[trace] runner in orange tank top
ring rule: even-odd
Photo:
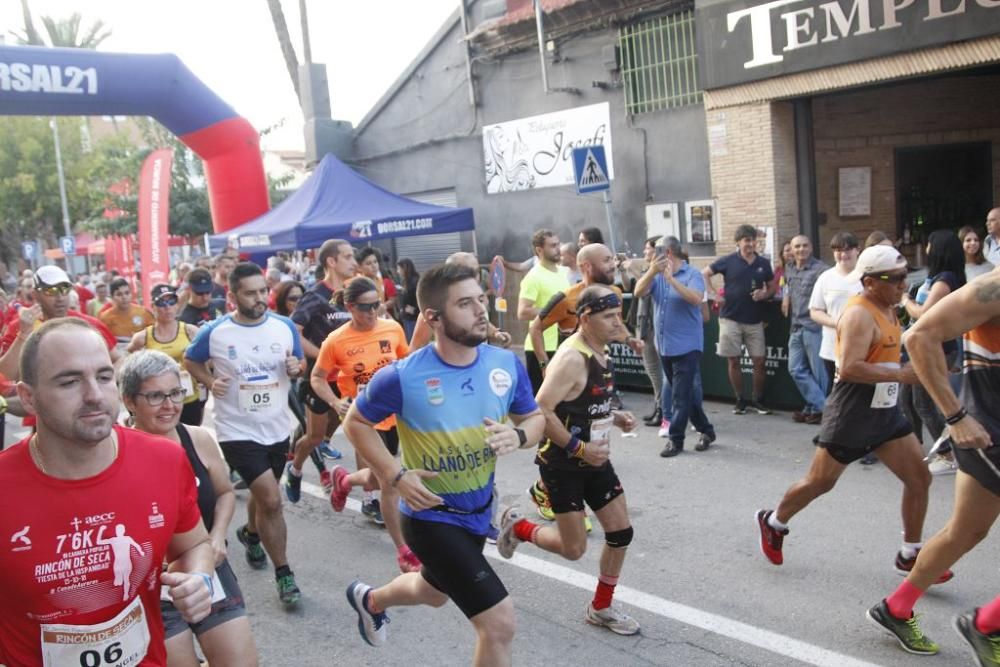
[[[826,402],[813,460],[806,476],[789,488],[775,510],[759,510],[756,516],[760,537],[760,548],[767,559],[777,566],[783,563],[782,547],[790,519],[820,496],[832,490],[848,465],[872,452],[903,482],[902,505],[903,544],[895,559],[894,570],[904,576],[913,568],[919,550],[931,479],[919,444],[897,401],[900,383],[914,384],[918,381],[912,367],[900,365],[900,327],[894,311],[906,289],[906,261],[892,246],[872,246],[862,253],[850,278],[862,281],[863,293],[850,299],[837,325],[837,375],[834,387]],[[952,577],[951,571],[944,571],[935,583],[942,583]]]
[[[894,593],[868,612],[884,629],[892,633],[907,651],[927,653],[937,652],[937,645],[921,633],[913,615],[913,607],[929,586],[985,537],[1000,515],[1000,420],[996,415],[997,398],[1000,394],[1000,269],[982,276],[941,300],[908,331],[905,342],[918,376],[946,419],[959,469],[956,477],[954,510],[946,526],[927,543],[912,571]],[[972,650],[980,665],[1000,665],[1000,596],[981,608],[964,613],[954,619],[954,628]],[[965,337],[963,385],[960,400],[951,387],[941,343],[964,333]],[[913,643],[922,644],[926,650],[915,651]]]

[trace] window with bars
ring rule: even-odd
[[[621,27],[619,33],[619,42],[627,112],[631,115],[701,103],[703,95],[698,83],[694,12],[690,10],[667,16],[663,16]]]

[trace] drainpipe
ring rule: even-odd
[[[471,54],[471,45],[467,39],[469,32],[468,16],[466,0],[461,0],[460,6],[461,18],[461,29],[463,34],[465,45],[464,53],[465,57],[465,65],[468,83],[470,103],[474,110],[478,105],[476,94],[475,83],[473,78],[473,74]]]
[[[550,92],[548,84],[544,37],[543,20],[541,0],[533,0],[535,12],[536,23],[539,53],[541,68],[541,74],[544,93],[548,94]]]

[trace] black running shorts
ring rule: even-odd
[[[458,526],[442,522],[419,520],[401,513],[400,518],[403,535],[407,544],[422,562],[421,575],[431,586],[445,594],[460,608],[467,618],[471,618],[493,607],[508,596],[507,590],[482,553],[486,536],[477,536]]]
[[[326,414],[332,410],[331,406],[315,394],[307,377],[300,385],[300,400],[313,414],[322,415]],[[342,397],[336,383],[329,383],[330,388],[338,398]],[[336,418],[336,413],[333,414]]]
[[[394,426],[387,430],[379,430],[378,432],[382,439],[387,449],[393,456],[397,456],[399,451],[399,440],[397,428]]]
[[[269,471],[274,475],[275,479],[280,479],[288,458],[289,448],[289,439],[270,445],[264,445],[250,441],[223,441],[219,443],[227,463],[250,485],[261,475]]]
[[[165,634],[165,639],[169,639],[186,630],[191,630],[197,637],[222,624],[234,619],[246,616],[245,602],[235,575],[226,559],[215,570],[218,579],[216,586],[220,583],[225,594],[224,598],[212,604],[210,614],[200,622],[191,624],[184,620],[172,602],[164,600],[160,602]]]
[[[953,447],[954,455],[961,471],[971,476],[986,489],[996,495],[1000,497],[1000,444],[995,444],[987,449],[966,449]]]
[[[623,493],[622,485],[609,461],[605,466],[598,468],[583,468],[578,471],[571,471],[540,465],[539,469],[541,478],[548,492],[553,512],[557,514],[584,511],[584,503],[594,511],[598,511]]]

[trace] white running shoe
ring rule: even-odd
[[[585,619],[588,623],[599,626],[605,627],[614,632],[621,635],[634,635],[640,633],[640,627],[639,623],[620,608],[613,605],[601,610],[595,610],[591,602],[587,608]]]
[[[517,547],[521,542],[514,533],[514,525],[523,518],[517,506],[510,506],[503,509],[500,516],[500,528],[496,543],[497,550],[502,557],[510,559]]]

